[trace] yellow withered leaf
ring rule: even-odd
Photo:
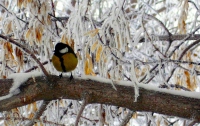
[[[8,34],[11,32],[12,32],[12,21],[8,21],[6,25],[5,26],[5,33]]]
[[[28,0],[29,3],[33,2],[31,1],[33,0]]]
[[[68,41],[68,37],[67,39],[66,34],[64,34],[61,36],[61,40],[60,41],[69,45]]]
[[[82,58],[79,52],[77,52],[76,55],[80,61],[81,59],[82,61]]]
[[[29,28],[26,33],[25,36],[26,40],[27,39],[31,36],[33,28]]]
[[[188,71],[184,71],[184,73],[186,77],[186,82],[188,87],[191,87],[190,79],[190,75]]]
[[[61,37],[61,40],[60,41],[66,44],[68,44],[74,51],[74,46],[75,42],[74,44],[74,39],[68,39],[66,35],[67,34],[63,34]]]
[[[90,73],[89,64],[88,60],[85,60],[85,66],[84,67],[85,75],[89,75]]]
[[[85,36],[89,35],[90,37],[94,37],[97,33],[98,35],[99,29],[93,29],[95,30],[91,30],[84,34]]]
[[[99,30],[100,29],[97,29],[93,30],[93,31],[91,35],[91,37],[93,37],[98,34]]]
[[[101,53],[103,48],[102,45],[100,45],[97,50],[96,55],[96,62],[99,62],[100,61]]]
[[[94,43],[93,44],[91,47],[91,52],[94,52],[96,49],[98,45],[98,41],[97,41]]]
[[[188,71],[184,71],[184,72],[186,79],[187,88],[191,90],[195,90],[196,88],[196,78],[191,75],[190,74]]]
[[[32,102],[33,112],[35,112],[39,109],[37,109],[37,105],[35,101],[33,104]]]
[[[121,48],[119,34],[117,37],[117,45],[118,47],[116,48],[120,49]]]
[[[47,24],[50,25],[51,25],[51,16],[49,14],[47,17]]]
[[[107,74],[108,79],[112,78],[111,77],[108,71]]]
[[[134,112],[132,116],[133,119],[136,119],[138,115],[137,112]]]
[[[28,104],[27,109],[27,111],[30,111],[31,107],[31,104]]]
[[[32,119],[34,116],[35,115],[31,112],[28,117],[30,119]]]
[[[74,39],[70,39],[70,41],[68,41],[69,44],[72,49],[74,50],[74,43],[75,45]]]
[[[20,9],[21,8],[24,0],[17,0],[17,5]]]
[[[96,75],[93,71],[93,65],[92,60],[88,52],[86,55],[86,57],[87,57],[85,61],[85,73],[86,75],[90,75],[90,74],[94,76]]]
[[[86,58],[89,59],[90,57],[90,55],[87,51],[86,53]]]

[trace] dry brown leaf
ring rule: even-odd
[[[24,0],[17,0],[17,5],[20,9],[21,8]]]
[[[47,24],[50,25],[51,25],[51,16],[49,14],[47,17]]]
[[[180,85],[184,85],[182,83],[182,80],[179,75],[177,76],[176,77],[176,84]],[[180,69],[179,72],[181,73]]]
[[[199,56],[195,53],[192,55],[195,57]]]
[[[87,59],[86,58],[85,63],[84,69],[85,75],[89,75],[90,74],[89,67],[89,63]]]
[[[182,34],[186,34],[187,30],[186,32],[187,28],[186,30],[186,22],[188,13],[188,9],[189,5],[188,2],[189,4],[188,0],[181,1],[182,3],[182,5],[180,11],[181,11],[180,16],[178,21],[178,25],[179,33]]]
[[[40,27],[36,27],[35,29],[35,33],[36,41],[40,43],[42,39],[42,28]]]
[[[29,3],[32,3],[32,0],[28,0]]]
[[[25,38],[28,39],[30,37],[31,37],[32,32],[33,28],[29,28],[25,34]]]
[[[27,0],[25,0],[23,3],[23,7],[26,8],[27,6]]]
[[[6,54],[5,55],[6,59],[10,59],[10,57],[13,61],[14,59],[12,46],[13,45],[8,42],[7,42],[5,43],[4,44],[4,49],[6,50]]]
[[[31,109],[31,104],[28,104],[27,109],[28,113]]]
[[[21,50],[17,47],[16,48],[15,52],[17,60],[17,61],[20,66],[21,67],[22,67],[24,62],[23,59],[23,54]]]
[[[33,112],[35,112],[39,109],[37,109],[37,105],[35,101],[34,103],[32,103],[33,110],[32,108]]]
[[[84,34],[86,36],[90,35],[90,37],[93,37],[98,34],[99,30],[100,29],[93,29],[95,30],[91,30]]]
[[[94,52],[96,49],[98,45],[98,41],[96,41],[96,43],[95,41],[91,47],[91,52]]]
[[[186,79],[186,83],[189,89],[191,88],[190,77],[190,75],[188,71],[184,71],[184,72]]]
[[[99,45],[99,46],[96,53],[96,62],[99,62],[100,60],[101,54],[103,47],[102,49],[102,45]]]
[[[61,40],[59,40],[63,43],[65,43],[69,45],[68,40],[66,36],[66,34],[64,34],[61,36]]]
[[[8,126],[7,121],[2,121],[4,122],[4,126]]]
[[[134,112],[132,116],[133,119],[136,119],[138,116],[137,112]]]
[[[86,59],[89,59],[90,57],[90,55],[87,51],[86,53]]]
[[[192,52],[190,51],[188,51],[186,55],[188,61],[192,61]],[[189,64],[189,67],[192,68],[193,66],[193,64]]]
[[[117,48],[120,49],[121,48],[119,36],[118,34],[117,39],[117,44],[118,44]]]
[[[189,75],[191,74],[187,71],[184,71],[184,73],[186,80],[187,88],[191,90],[195,90],[197,86],[197,82],[195,76]]]
[[[111,77],[108,71],[107,73],[107,78],[110,79]]]
[[[80,61],[81,59],[82,61],[82,58],[79,52],[77,52],[76,55]]]
[[[61,37],[61,42],[62,42],[66,44],[68,44],[74,51],[74,44],[75,44],[73,39],[71,39],[69,40],[66,35],[67,34],[63,34]]]
[[[5,26],[6,28],[5,29],[5,33],[8,34],[12,32],[12,21],[8,21]]]
[[[75,45],[74,39],[70,39],[70,41],[68,42],[71,48],[74,50],[74,43]]]
[[[86,57],[85,66],[85,73],[86,75],[90,75],[90,74],[94,76],[96,76],[96,75],[93,71],[93,65],[92,60],[89,54],[90,53],[86,53]]]
[[[31,112],[28,117],[28,119],[32,119],[34,117],[34,113]]]

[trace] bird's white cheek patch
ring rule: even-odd
[[[60,50],[59,52],[62,53],[67,53],[68,51],[68,47],[65,48]]]

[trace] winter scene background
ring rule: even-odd
[[[0,117],[0,125],[5,126],[106,126],[196,126],[200,125],[200,77],[200,36],[199,32],[200,26],[200,1],[196,0],[1,0],[0,3]],[[64,73],[62,78],[59,77],[60,73],[53,66],[51,60],[55,46],[58,42],[62,42],[72,47],[78,59],[78,64],[76,68],[72,73],[75,79],[69,81],[70,72]]]

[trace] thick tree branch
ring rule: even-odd
[[[183,118],[194,119],[200,122],[200,99],[197,99],[180,96],[148,90],[141,88],[139,93],[140,95],[137,100],[137,102],[134,102],[134,88],[126,86],[118,85],[116,84],[117,91],[113,89],[111,84],[103,83],[91,80],[87,80],[75,79],[71,81],[68,80],[68,77],[60,78],[56,76],[49,76],[48,81],[43,77],[39,77],[35,78],[35,81],[31,78],[26,82],[24,84],[21,88],[21,93],[17,95],[7,99],[0,101],[0,111],[6,111],[18,107],[26,105],[39,100],[52,100],[61,98],[68,99],[81,100],[83,92],[87,92],[89,94],[88,103],[92,104],[93,103],[107,104],[129,108],[130,110],[139,111],[147,111],[169,115],[183,117]],[[11,85],[12,81],[10,80],[0,80],[2,82],[6,81],[6,83],[2,83],[2,88],[7,84]],[[8,92],[10,88],[5,88],[5,90],[0,90],[0,94],[5,95],[6,90]],[[53,87],[48,86],[53,83]]]

